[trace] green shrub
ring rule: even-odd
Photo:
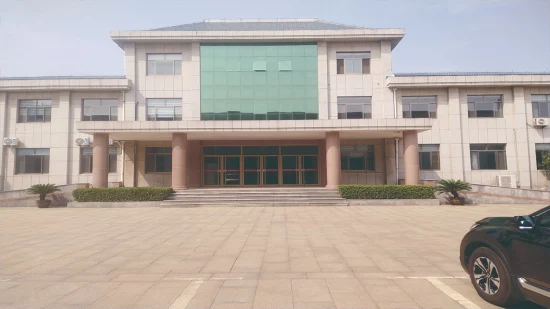
[[[121,188],[86,188],[73,190],[72,194],[76,201],[81,202],[115,202],[138,201],[163,201],[169,194],[173,192],[172,188],[156,187],[123,187]]]
[[[340,185],[338,189],[341,197],[349,199],[435,199],[433,186],[425,185]]]

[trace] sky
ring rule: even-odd
[[[392,56],[392,72],[425,72],[550,71],[550,0],[299,0],[293,1],[279,0],[48,0],[0,0],[0,76],[105,75],[124,75],[123,50],[110,39],[110,30],[142,30],[195,22],[210,18],[232,19],[239,18],[316,18],[333,22],[372,28],[405,28],[405,37],[394,50]]]

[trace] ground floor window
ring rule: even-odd
[[[16,154],[16,174],[27,174],[34,173],[45,174],[49,173],[49,160],[50,150],[47,148],[27,148],[25,149],[17,149]]]
[[[93,170],[93,147],[82,147],[80,153],[80,173],[91,173]],[[109,173],[117,173],[117,147],[109,147],[108,162]]]
[[[357,145],[353,146],[341,146],[341,171],[364,171],[368,170],[373,171],[375,170],[374,159],[374,145]]]
[[[506,144],[470,144],[471,164],[472,170],[507,170],[506,159]]]
[[[540,166],[543,160],[544,156],[550,154],[550,144],[545,144],[537,143],[535,146],[536,153],[536,157],[537,169],[539,170],[541,169]]]
[[[439,149],[439,144],[425,144],[423,145],[419,145],[419,165],[421,170],[440,170]]]
[[[172,147],[146,147],[146,157],[145,168],[146,172],[150,173],[157,172],[172,172]]]

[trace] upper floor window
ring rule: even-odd
[[[407,97],[401,97],[403,113],[403,118],[436,118],[437,102],[437,96],[407,96]]]
[[[182,75],[182,54],[147,54],[147,75]]]
[[[27,174],[34,173],[45,174],[49,173],[49,158],[50,152],[49,148],[20,148],[16,150],[16,174]]]
[[[550,117],[550,95],[533,95],[535,94],[531,95],[532,107],[533,117]]]
[[[93,169],[93,147],[82,147],[80,155],[80,173],[92,173]],[[109,147],[108,162],[109,173],[117,173],[117,147]]]
[[[172,171],[172,148],[168,147],[146,147],[146,157],[145,168],[146,172],[168,172],[168,173]]]
[[[370,52],[336,52],[337,64],[337,74],[370,74]]]
[[[147,99],[147,121],[173,121],[182,120],[182,99]]]
[[[347,96],[345,97],[337,97],[338,111],[338,119],[368,119],[372,118],[372,108],[371,97],[365,96]]]
[[[22,123],[29,122],[51,122],[51,108],[52,100],[20,100],[18,108],[18,122]]]
[[[114,99],[84,99],[83,102],[82,117],[82,121],[117,121],[118,107],[118,100]]]
[[[424,144],[419,146],[419,164],[421,170],[440,170],[440,165],[439,144]]]
[[[503,117],[503,110],[502,95],[467,95],[468,107],[468,116],[471,118]]]
[[[353,146],[341,146],[341,170],[346,171],[364,171],[368,170],[373,171],[375,170],[374,159],[374,145],[357,145]]]
[[[506,144],[470,144],[471,164],[472,170],[507,170],[506,157]]]
[[[545,156],[549,155],[550,153],[550,144],[546,143],[547,144],[538,143],[536,145],[535,143],[536,157],[537,169],[540,170],[541,170],[540,166]]]

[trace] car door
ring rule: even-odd
[[[517,230],[512,233],[511,241],[513,261],[513,271],[516,277],[522,277],[534,283],[550,288],[550,269],[549,265],[550,257],[550,210],[537,216],[535,228],[531,230]]]

